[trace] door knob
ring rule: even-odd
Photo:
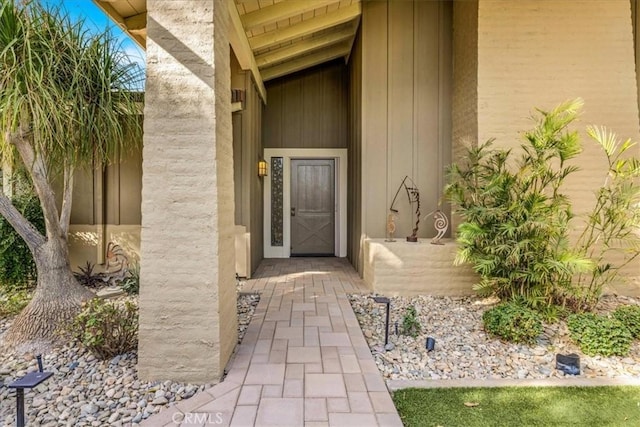
[[[294,207],[292,207],[291,210],[291,216],[295,216],[296,212],[296,208]]]

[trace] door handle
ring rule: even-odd
[[[292,217],[296,215],[296,209],[297,208],[293,207],[291,209],[291,215]]]

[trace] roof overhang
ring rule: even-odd
[[[266,101],[266,90],[263,82],[280,77],[338,58],[343,58],[347,62],[356,35],[361,13],[361,0],[273,0],[269,2],[254,0],[224,0],[229,2],[230,28],[229,40],[232,48],[242,68],[251,72],[261,97]],[[147,26],[147,9],[146,0],[93,0],[105,13],[143,48],[146,48]]]

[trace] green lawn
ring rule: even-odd
[[[479,388],[405,389],[394,392],[393,399],[405,426],[441,426],[445,427],[460,426],[519,426],[640,426],[640,387],[525,387]]]

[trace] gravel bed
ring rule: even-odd
[[[553,377],[565,377],[564,373],[555,369],[555,354],[577,353],[580,357],[582,377],[628,378],[640,376],[640,342],[635,341],[627,357],[592,357],[583,355],[568,337],[568,330],[564,321],[544,326],[544,332],[534,346],[507,343],[487,335],[483,330],[482,321],[483,312],[494,305],[497,301],[472,297],[438,297],[424,296],[391,298],[390,331],[389,339],[391,350],[384,351],[384,338],[385,306],[374,302],[369,295],[349,295],[350,301],[379,369],[385,378],[394,380],[457,379],[465,378],[478,379],[539,379]],[[415,306],[422,329],[421,333],[415,338],[402,335],[402,318],[408,305]],[[619,304],[640,304],[639,300],[625,297],[605,296],[595,310],[602,313],[612,312]],[[427,352],[425,346],[427,336],[435,338],[435,351]],[[396,336],[395,329],[396,321],[400,334]]]
[[[169,381],[161,382],[144,382],[137,379],[137,352],[117,356],[107,361],[99,361],[93,356],[72,343],[43,355],[43,364],[46,371],[54,372],[54,376],[35,389],[25,393],[25,413],[28,425],[47,426],[135,426],[144,419],[166,407],[188,398],[210,386],[179,383]],[[15,426],[15,391],[6,386],[26,373],[37,371],[37,360],[32,356],[0,355],[0,426]],[[249,323],[259,299],[258,295],[239,292],[237,305],[239,318],[238,329],[240,342]],[[11,319],[0,319],[0,339],[11,323]],[[238,291],[243,286],[240,281]]]

